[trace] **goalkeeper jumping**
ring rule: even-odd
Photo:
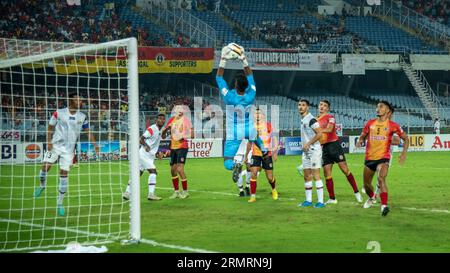
[[[227,121],[226,138],[224,146],[224,167],[228,170],[233,170],[233,181],[236,182],[239,178],[243,162],[238,162],[233,160],[243,139],[248,139],[253,142],[259,147],[263,147],[261,139],[257,136],[253,123],[250,120],[252,116],[249,112],[250,107],[255,103],[256,87],[252,71],[244,53],[244,48],[234,43],[231,43],[222,49],[220,62],[216,77],[216,81],[226,106],[234,106],[235,111],[227,111],[226,116]],[[235,78],[234,89],[230,90],[223,76],[225,69],[226,62],[232,59],[239,59],[243,65],[244,74],[238,73]],[[245,111],[240,119],[236,110],[240,109]],[[265,156],[268,152],[263,148],[262,151]],[[233,128],[228,128],[231,123]]]

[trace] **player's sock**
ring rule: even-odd
[[[239,175],[239,180],[238,178],[237,184],[238,188],[242,188],[243,181],[243,177],[246,173],[246,172],[244,169]]]
[[[354,178],[353,174],[350,171],[346,176],[348,181],[352,187],[354,192],[355,193],[359,192],[358,187]]]
[[[380,194],[381,204],[385,206],[387,206],[388,202],[388,193],[386,192],[381,192]]]
[[[246,171],[246,186],[249,187],[250,185],[251,173],[250,171]]]
[[[58,191],[59,191],[57,204],[60,205],[64,204],[63,203],[64,196],[67,191],[68,182],[68,178],[69,177],[65,176],[66,177],[60,176],[59,181],[59,187]]]
[[[257,181],[252,179],[250,179],[250,192],[252,197],[254,197],[256,195]]]
[[[179,179],[177,175],[176,177],[172,177],[172,181],[175,193],[176,192],[180,191],[179,190]]]
[[[130,193],[131,191],[131,187],[130,182],[129,180],[127,187],[126,188],[126,192]]]
[[[182,179],[182,185],[183,191],[187,191],[188,189],[188,184],[187,179]]]
[[[39,176],[40,182],[40,186],[44,188],[46,187],[46,184],[47,172],[40,170]]]
[[[376,185],[375,195],[376,195],[380,192],[380,188],[378,182]]]
[[[375,195],[373,191],[371,189],[367,188],[366,189],[366,194],[367,194],[370,199],[371,197],[371,199],[375,197]]]
[[[317,180],[319,181],[315,181],[316,191],[317,191],[318,203],[322,203],[323,205],[324,201],[323,184],[322,180]]]
[[[313,185],[312,181],[307,181],[309,182],[305,182],[305,189],[306,201],[311,202],[312,202],[312,189]]]
[[[272,190],[275,189],[276,185],[276,180],[274,176],[271,182],[269,180],[270,187],[271,185]]]
[[[331,176],[325,178],[326,180],[326,184],[327,190],[329,194],[329,198],[334,200],[335,198],[334,188],[334,184],[333,180]]]
[[[149,195],[153,195],[155,191],[156,181],[156,179],[157,175],[153,173],[152,172],[149,176],[148,181],[148,191]]]

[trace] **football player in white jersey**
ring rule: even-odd
[[[234,157],[234,164],[246,165],[246,169],[242,169],[239,175],[237,182],[236,181],[239,191],[239,196],[242,197],[246,196],[250,196],[250,183],[251,173],[250,168],[252,151],[251,144],[247,139],[243,139],[235,156]],[[245,192],[244,190],[243,181],[245,175],[246,184],[245,187]],[[259,171],[258,174],[259,177]]]
[[[93,143],[96,153],[99,154],[99,148],[94,137],[89,129],[89,124],[86,115],[79,111],[82,104],[82,99],[76,92],[69,94],[69,106],[63,109],[59,109],[53,113],[49,122],[47,130],[47,150],[44,156],[42,168],[39,175],[40,186],[36,188],[34,195],[36,198],[40,196],[46,187],[47,174],[51,167],[59,158],[59,165],[60,169],[57,205],[58,214],[63,217],[65,213],[63,205],[64,196],[68,188],[68,176],[74,155],[75,146],[78,140],[79,135],[82,130],[88,134],[89,140]]]
[[[156,168],[154,162],[156,155],[160,160],[162,157],[162,153],[158,153],[158,149],[160,144],[162,130],[161,130],[165,123],[165,115],[161,113],[162,114],[158,114],[156,123],[147,128],[141,137],[140,141],[141,146],[139,152],[140,177],[146,169],[149,173],[148,184],[148,201],[158,201],[163,199],[155,195],[155,190],[157,173]],[[131,188],[130,187],[130,182],[129,182],[125,192],[122,194],[123,199],[128,200],[130,199]]]
[[[308,100],[303,99],[298,102],[298,109],[301,116],[301,139],[303,148],[302,161],[304,176],[306,200],[298,206],[302,207],[307,207],[312,206],[312,192],[313,184],[312,180],[314,179],[316,188],[318,201],[314,206],[316,208],[323,208],[325,205],[323,199],[323,183],[320,177],[320,170],[322,163],[322,148],[319,141],[322,135],[320,126],[316,119],[309,111],[310,104]]]

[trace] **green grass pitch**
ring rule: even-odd
[[[156,193],[165,199],[158,202],[146,201],[148,173],[141,178],[141,194],[142,238],[159,242],[157,246],[144,243],[126,246],[116,242],[107,245],[110,252],[190,252],[189,248],[221,252],[370,252],[367,246],[370,241],[379,242],[381,252],[450,252],[450,167],[449,163],[450,153],[417,152],[408,154],[406,164],[399,167],[396,154],[388,176],[390,214],[384,218],[380,216],[379,202],[370,209],[363,209],[361,204],[357,204],[350,186],[336,165],[334,172],[335,190],[339,203],[320,209],[296,207],[304,198],[303,178],[297,173],[296,167],[300,162],[299,156],[282,156],[275,164],[275,173],[280,199],[273,202],[270,193],[270,188],[263,174],[258,180],[257,202],[249,204],[246,198],[238,197],[236,185],[231,181],[231,172],[223,169],[223,159],[188,159],[186,168],[191,196],[187,199],[168,200],[172,190],[168,160],[157,161],[158,181]],[[70,174],[69,191],[65,201],[68,207],[66,217],[56,217],[56,168],[51,170],[47,189],[39,199],[32,198],[39,166],[1,166],[0,203],[0,249],[43,246],[50,244],[62,244],[70,241],[101,240],[106,233],[123,237],[127,235],[129,224],[128,202],[122,202],[121,196],[128,179],[126,162],[112,164],[104,163],[82,164]],[[362,182],[363,154],[347,155],[347,162],[361,188]],[[5,219],[20,220],[25,223],[6,221]],[[12,179],[11,173],[24,177]],[[312,200],[316,200],[315,188]],[[11,212],[6,208],[15,207]]]

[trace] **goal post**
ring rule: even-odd
[[[80,44],[21,40],[0,38],[0,128],[1,138],[0,177],[0,252],[11,251],[24,251],[65,245],[72,241],[89,244],[122,239],[141,240],[140,212],[139,135],[138,49],[136,38],[130,38],[98,44]],[[64,159],[61,155],[48,172],[41,171],[44,152],[47,148],[47,131],[50,118],[59,109],[65,108],[69,103],[69,94],[75,92],[85,101],[79,111],[85,115],[93,140],[82,132],[76,144],[74,152],[75,157],[68,174],[67,193],[65,193],[60,171]],[[129,180],[131,184],[131,197],[128,203],[122,200],[122,194]],[[42,176],[46,182],[42,195],[36,195],[35,188],[39,186]],[[58,215],[61,195],[66,213]],[[79,162],[79,169],[72,168],[76,157]],[[93,152],[94,143],[100,148],[99,154]]]

